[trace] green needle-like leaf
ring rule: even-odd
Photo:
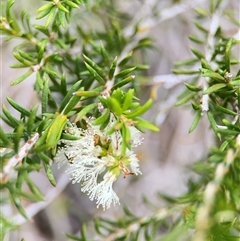
[[[0,127],[0,138],[6,146],[8,146],[12,143],[11,142],[8,138],[6,134],[4,132],[1,126]]]
[[[27,70],[27,72],[16,79],[11,83],[12,87],[14,85],[16,85],[20,83],[30,76],[33,72],[32,68],[31,70],[30,68],[28,72]]]
[[[47,21],[46,19],[45,27],[47,28],[53,20],[55,15],[56,9],[54,6],[53,8],[51,8],[50,12],[48,14]]]
[[[190,127],[189,132],[190,133],[196,128],[200,120],[202,115],[202,111],[200,110],[198,110],[198,112],[197,110],[193,121]]]
[[[226,46],[225,55],[225,61],[226,69],[230,74],[230,67],[231,55],[231,51],[233,43],[233,39],[230,39],[227,44]]]
[[[85,62],[85,64],[89,72],[101,85],[105,85],[106,81],[105,82],[104,78],[102,78],[96,70],[92,68],[89,64]]]
[[[47,111],[48,106],[49,94],[49,87],[48,80],[49,79],[45,78],[44,79],[42,94],[42,113],[46,113]]]
[[[59,109],[59,112],[62,112],[64,108],[66,108],[67,105],[70,100],[73,96],[74,93],[78,91],[82,82],[82,80],[80,80],[76,82],[71,88],[68,92],[64,99],[63,100]]]
[[[51,166],[47,163],[45,161],[50,159],[46,155],[42,153],[39,153],[39,157],[43,159],[44,160],[45,160],[44,162],[43,160],[43,165],[48,179],[51,184],[55,187],[56,187],[56,181],[52,171]]]
[[[127,93],[126,92],[125,97],[122,107],[123,111],[124,111],[128,110],[132,103],[132,102],[134,95],[134,89],[129,89]]]
[[[103,123],[108,120],[110,115],[110,111],[108,110],[107,110],[103,113],[102,113],[100,117],[99,117],[95,120],[93,122],[94,125],[99,125]]]
[[[227,84],[223,83],[218,83],[220,84],[216,84],[210,87],[203,92],[203,94],[209,94],[213,92],[215,92],[227,86]]]
[[[111,97],[110,96],[107,100],[109,106],[112,112],[113,112],[118,116],[120,116],[122,113],[122,109],[120,105],[120,104],[117,99]]]
[[[24,108],[22,107],[17,103],[9,97],[7,97],[7,100],[10,105],[15,109],[20,112],[23,116],[29,116],[30,114],[30,112]]]
[[[108,77],[110,81],[112,78],[113,78],[117,64],[117,57],[115,57],[114,61],[113,61],[109,71]]]
[[[81,110],[77,115],[77,117],[75,121],[78,121],[93,109],[97,107],[97,103],[93,103],[89,105],[88,105]]]
[[[126,112],[125,114],[127,118],[133,118],[141,115],[147,111],[151,106],[153,101],[152,99],[149,99],[145,104],[137,108],[137,109],[130,113]]]

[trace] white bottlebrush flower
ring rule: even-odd
[[[89,195],[90,200],[96,200],[97,206],[103,205],[103,209],[108,208],[113,204],[119,203],[119,199],[117,195],[113,190],[113,184],[122,172],[125,178],[129,174],[136,175],[141,174],[139,168],[138,159],[135,153],[131,150],[126,151],[125,155],[121,154],[122,137],[120,131],[116,131],[112,134],[108,136],[107,132],[113,125],[115,120],[113,116],[111,116],[111,120],[108,126],[104,130],[100,130],[99,126],[92,125],[93,119],[89,119],[86,130],[79,128],[75,125],[67,129],[70,134],[79,138],[76,140],[60,140],[59,145],[60,146],[56,155],[55,160],[60,168],[64,164],[68,165],[67,173],[71,175],[72,183],[81,183],[81,190]],[[135,127],[129,127],[131,135],[131,145],[134,147],[139,145],[143,142],[140,137],[140,133]]]
[[[119,199],[115,192],[113,191],[112,186],[115,181],[116,181],[117,177],[113,172],[108,171],[104,176],[102,181],[99,183],[89,191],[89,196],[91,200],[92,200],[96,199],[97,207],[99,207],[99,205],[102,205],[104,210],[106,209],[104,208],[109,208],[113,202],[114,205],[118,203],[119,205]]]

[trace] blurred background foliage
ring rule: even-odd
[[[21,199],[13,199],[13,206],[9,201],[3,185],[1,195],[2,233],[7,232],[4,240],[73,240],[193,240],[239,240],[240,222],[239,218],[240,205],[239,112],[239,42],[240,36],[239,25],[239,0],[159,1],[155,0],[141,1],[117,1],[113,0],[91,1],[79,1],[83,3],[77,8],[71,10],[70,24],[67,23],[68,14],[62,11],[55,28],[47,17],[42,19],[38,9],[51,1],[19,1],[13,5],[13,11],[18,23],[24,18],[26,32],[30,32],[27,23],[29,18],[31,25],[32,33],[15,38],[1,43],[2,63],[1,83],[2,87],[1,100],[13,116],[20,119],[20,115],[7,96],[32,113],[40,113],[34,106],[39,105],[39,98],[43,93],[40,79],[49,78],[52,97],[48,95],[48,103],[40,108],[42,112],[54,112],[66,95],[72,84],[81,79],[87,83],[84,88],[91,88],[91,77],[83,62],[82,53],[94,60],[106,75],[116,55],[120,64],[117,71],[128,69],[127,75],[135,74],[135,81],[129,81],[136,91],[142,103],[151,97],[154,101],[154,105],[143,117],[161,127],[160,133],[147,132],[144,136],[144,145],[137,151],[142,157],[140,163],[143,175],[137,178],[119,179],[115,186],[122,205],[114,207],[104,212],[80,192],[80,186],[70,184],[67,176],[47,159],[44,171],[40,164],[41,155],[24,180],[18,180],[17,186],[23,183]],[[30,66],[41,64],[41,56],[35,55],[33,46],[20,45],[24,38],[30,42],[44,35],[47,40],[42,40],[41,44],[48,47],[45,57],[43,73],[39,76],[33,70],[26,80],[18,77],[25,74],[27,69],[8,68],[24,55],[24,51],[33,53]],[[46,176],[48,168],[52,169],[57,183],[56,187],[51,186]],[[12,130],[4,122],[0,123],[5,132]],[[16,78],[19,85],[9,87]],[[17,169],[20,173],[27,166],[23,165]],[[30,221],[24,218],[19,211],[31,218]],[[34,32],[33,23],[38,31],[38,36]],[[66,86],[56,84],[64,82],[67,78]],[[47,22],[48,29],[40,28]],[[87,99],[85,105],[91,104],[91,99]],[[6,188],[11,192],[11,182]],[[31,164],[31,157],[26,162]],[[3,5],[1,11],[4,17]],[[27,129],[28,134],[33,130]],[[18,174],[14,173],[12,179]],[[129,62],[125,58],[129,56]]]

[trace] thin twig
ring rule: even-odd
[[[193,241],[203,241],[207,240],[207,231],[211,226],[211,210],[214,204],[217,191],[218,191],[223,179],[225,175],[228,171],[230,166],[233,162],[236,157],[236,153],[234,153],[232,149],[229,149],[228,151],[224,162],[219,164],[218,165],[216,169],[215,175],[213,180],[207,184],[203,197],[203,203],[201,207],[199,209],[196,216],[196,233],[194,237]]]
[[[210,21],[208,36],[206,46],[207,46],[205,54],[205,58],[208,63],[210,63],[214,52],[215,40],[215,35],[220,25],[220,19],[222,15],[223,10],[224,10],[226,5],[228,1],[226,0],[227,1],[223,1],[222,3],[219,7],[213,14],[211,18],[211,23]],[[209,103],[208,105],[209,100],[209,96],[210,95],[206,94],[202,96],[202,113],[207,112],[209,109]],[[210,79],[209,77],[201,78],[202,82],[201,84],[204,92],[209,86],[208,85],[208,83]]]
[[[140,10],[138,10],[139,14],[139,15],[135,16],[131,24],[129,24],[127,28],[123,30],[123,34],[126,38],[130,36],[135,32],[135,28],[139,21],[144,18],[145,20],[140,23],[138,28],[139,30],[138,34],[135,37],[133,42],[131,42],[127,45],[126,45],[121,54],[118,58],[119,62],[135,47],[139,41],[141,39],[148,34],[149,30],[150,30],[154,27],[157,26],[165,21],[173,18],[180,14],[182,14],[186,12],[195,7],[196,7],[197,4],[205,2],[207,0],[199,0],[197,1],[187,1],[186,3],[182,3],[176,4],[170,8],[164,9],[160,11],[160,17],[157,19],[152,17],[152,13],[152,8],[149,9],[149,1],[145,1]],[[145,16],[147,15],[151,16],[149,18],[143,16],[142,13],[145,13]],[[149,13],[145,10],[148,9],[151,11]],[[157,1],[152,5],[156,5]]]
[[[4,172],[0,173],[0,177],[1,181],[3,181],[7,179],[11,171],[15,166],[21,162],[24,157],[26,157],[29,152],[33,147],[39,138],[39,134],[37,133],[36,133],[20,148],[18,153],[8,160],[7,164],[4,166],[3,171]]]
[[[113,241],[121,238],[127,235],[128,234],[133,233],[140,229],[142,225],[152,220],[159,221],[164,219],[170,215],[171,215],[172,211],[171,213],[170,209],[162,208],[154,213],[153,215],[149,215],[142,218],[130,224],[128,227],[124,228],[117,229],[114,233],[111,234],[107,237],[103,239],[100,240],[103,241]]]

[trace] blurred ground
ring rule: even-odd
[[[144,196],[161,206],[156,197],[158,191],[174,196],[178,195],[186,191],[186,185],[188,178],[194,175],[185,167],[207,155],[208,148],[213,142],[205,116],[194,133],[187,134],[193,118],[192,111],[188,108],[183,107],[177,108],[173,106],[177,96],[183,88],[183,84],[176,84],[169,88],[166,84],[162,83],[157,86],[153,82],[149,85],[142,87],[142,97],[147,99],[154,86],[156,91],[154,108],[146,116],[149,120],[156,121],[160,125],[161,133],[146,133],[144,144],[137,151],[143,156],[140,164],[143,175],[136,178],[119,179],[115,186],[116,193],[119,195],[122,205],[126,205],[136,214],[143,215],[149,212],[143,204],[142,197]],[[158,51],[148,51],[146,58],[150,66],[147,76],[156,76],[161,75],[165,83],[164,76],[170,74],[174,62],[192,57],[190,50],[192,45],[187,36],[196,32],[193,22],[193,7],[207,7],[208,1],[166,1],[150,0],[148,1],[122,1],[121,6],[124,10],[132,13],[134,17],[145,16],[152,14],[150,6],[157,4],[155,10],[159,15],[169,13],[168,18],[153,25],[148,35],[156,40],[155,44]],[[62,241],[66,239],[63,233],[68,232],[72,233],[76,232],[84,221],[90,220],[94,216],[104,215],[112,218],[121,214],[122,206],[117,206],[104,212],[96,208],[94,203],[90,201],[86,195],[80,192],[80,186],[70,184],[42,211],[31,221],[24,224],[19,231],[11,234],[8,240],[17,241],[23,237],[27,240],[42,241]],[[22,73],[20,70],[9,69],[9,65],[15,62],[12,56],[11,51],[15,43],[11,42],[2,44],[2,87],[1,100],[4,104],[7,95],[27,107],[31,107],[39,102],[31,90],[34,80],[33,76],[15,87],[10,87],[10,82]],[[51,188],[44,174],[38,173],[33,175],[33,178],[44,193]],[[221,24],[228,35],[233,36],[239,30],[226,21]],[[39,1],[32,1],[31,7],[24,1],[18,1],[32,13],[43,3]],[[239,0],[231,0],[226,3],[226,8],[234,9],[239,12]],[[56,177],[60,179],[64,170],[59,170],[54,166]],[[186,4],[186,9],[182,8],[180,4]]]

